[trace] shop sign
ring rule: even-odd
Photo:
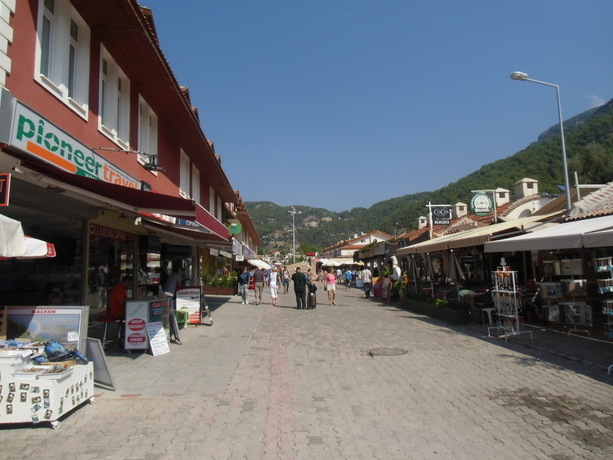
[[[141,184],[139,180],[131,176],[85,146],[65,132],[17,101],[11,127],[10,144],[45,162],[72,174],[95,179],[114,184],[136,189],[141,189]]]
[[[232,254],[226,251],[221,250],[220,249],[219,254],[226,258],[230,259],[232,258]]]
[[[11,173],[0,173],[0,206],[9,206],[10,191],[10,187]]]
[[[168,259],[181,259],[190,258],[192,255],[192,248],[189,246],[180,245],[162,244],[162,252],[163,258]]]
[[[451,218],[451,209],[446,207],[434,207],[432,210],[433,225],[449,225]]]
[[[219,254],[219,250],[215,248],[210,248],[209,250],[209,254],[215,257],[217,257]]]
[[[106,238],[127,242],[132,242],[136,240],[136,236],[135,235],[121,230],[115,229],[92,223],[90,225],[90,235]]]
[[[493,209],[492,201],[488,195],[482,193],[478,193],[473,196],[470,203],[470,207],[476,215],[481,216],[485,216],[491,213]]]

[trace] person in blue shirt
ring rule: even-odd
[[[349,289],[350,287],[352,277],[352,273],[350,269],[347,269],[344,274],[346,285],[346,289]]]

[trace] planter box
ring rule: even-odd
[[[236,288],[231,286],[232,287],[223,287],[207,286],[203,286],[204,294],[207,295],[233,296],[236,292]]]

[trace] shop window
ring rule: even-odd
[[[143,153],[138,155],[138,162],[144,165],[150,162],[157,157],[158,139],[157,141],[158,131],[158,119],[155,113],[141,96],[139,99],[139,126],[138,151]]]
[[[195,166],[193,167],[192,168],[192,194],[191,196],[194,201],[200,203],[201,196],[200,195],[200,172]]]
[[[129,112],[130,108],[129,101],[129,92],[130,84],[128,79],[122,70],[102,46],[100,65],[100,94],[99,117],[99,127],[102,132],[125,149],[129,149]]]
[[[68,0],[40,0],[39,7],[37,50],[35,80],[84,118],[87,118],[89,78],[89,54],[90,30]]]

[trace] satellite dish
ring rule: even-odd
[[[242,226],[240,223],[236,222],[232,222],[228,227],[229,233],[233,235],[236,234],[240,233],[242,230]]]

